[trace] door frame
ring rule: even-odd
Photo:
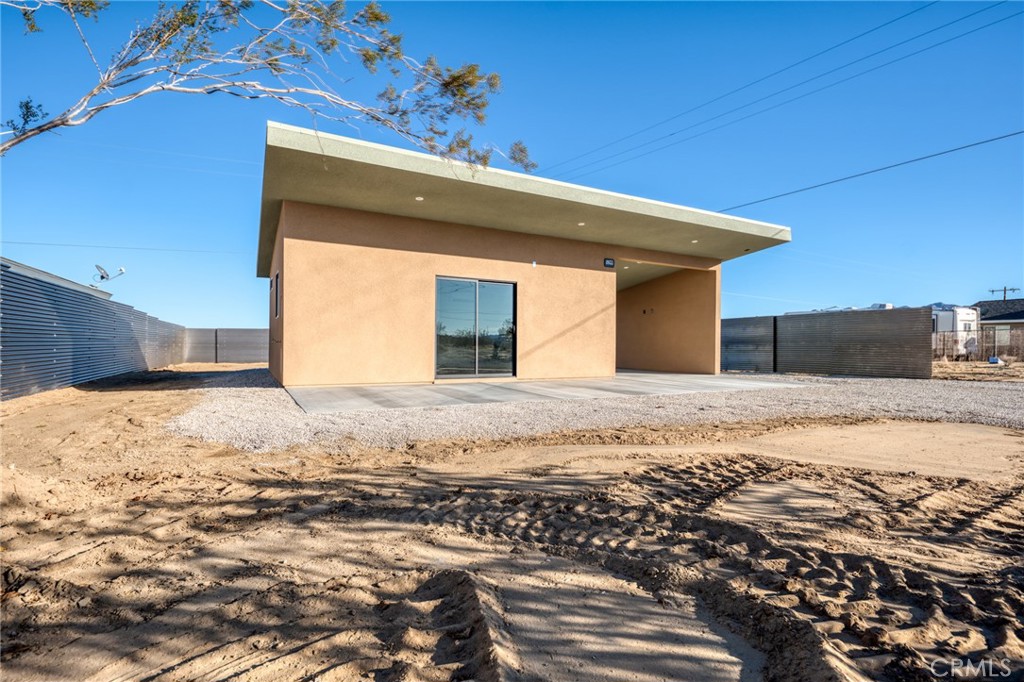
[[[517,377],[518,361],[518,282],[493,279],[486,279],[440,275],[435,275],[434,348],[434,377],[435,381],[466,379],[495,378],[505,379]],[[465,374],[439,375],[437,363],[438,357],[437,312],[438,303],[437,296],[437,281],[442,279],[475,283],[474,319],[475,359],[475,374]],[[479,286],[482,283],[511,285],[512,289],[512,325],[513,331],[511,349],[512,356],[511,373],[495,374],[491,373],[483,374],[479,373]]]

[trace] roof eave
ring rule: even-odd
[[[289,200],[447,222],[689,255],[724,261],[791,241],[790,228],[496,169],[484,169],[427,155],[270,122],[267,129],[257,268],[257,276],[269,276],[282,201]],[[413,195],[427,195],[427,202],[413,202]]]

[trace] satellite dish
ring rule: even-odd
[[[99,274],[93,276],[96,282],[105,282],[113,279],[125,274],[125,267],[120,267],[116,275],[110,275],[106,269],[97,264],[95,267]]]

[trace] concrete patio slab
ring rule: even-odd
[[[802,386],[798,381],[763,380],[755,377],[724,375],[697,375],[628,371],[620,371],[614,378],[549,381],[446,383],[408,385],[291,387],[286,390],[305,412],[314,414],[341,413],[373,409],[415,408],[525,401],[545,401],[674,394],[772,389]]]

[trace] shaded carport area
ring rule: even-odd
[[[682,374],[718,374],[720,361],[720,266],[703,269],[689,268],[631,260],[619,260],[616,264],[616,368]]]
[[[463,383],[443,383],[411,385],[334,386],[290,387],[286,390],[305,412],[315,414],[342,413],[370,409],[421,408],[507,402],[572,400],[599,398],[687,394],[691,393],[781,389],[802,386],[796,381],[767,380],[749,376],[679,374],[622,370],[614,378],[535,381],[478,381]]]

